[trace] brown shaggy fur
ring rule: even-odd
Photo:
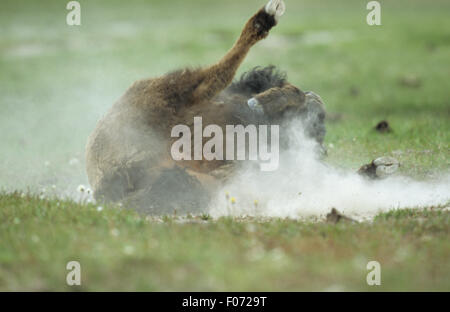
[[[217,124],[225,131],[225,125],[235,124],[281,124],[286,115],[301,115],[309,112],[304,93],[294,86],[286,82],[285,78],[272,67],[257,68],[243,76],[240,81],[231,84],[237,70],[252,46],[267,36],[269,31],[276,23],[274,16],[267,14],[263,7],[246,24],[239,38],[229,52],[217,63],[209,67],[198,69],[186,69],[173,72],[158,78],[148,79],[135,82],[98,123],[87,144],[87,171],[89,180],[97,200],[124,201],[148,213],[157,213],[177,211],[191,211],[203,206],[209,200],[205,189],[210,190],[214,188],[216,179],[222,180],[233,171],[234,164],[226,161],[183,161],[175,162],[170,155],[170,148],[175,139],[170,137],[172,127],[178,124],[184,124],[193,127],[193,116],[201,116],[204,124]],[[319,123],[320,133],[310,133],[321,142],[324,132],[321,127],[323,123],[324,113],[321,103],[315,103],[313,110]],[[264,116],[259,116],[247,106],[247,100],[254,96],[264,108]]]

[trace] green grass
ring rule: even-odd
[[[0,236],[2,240],[0,247],[0,290],[136,291],[261,291],[338,290],[388,291],[413,290],[450,290],[449,240],[450,213],[440,208],[396,211],[378,215],[372,223],[351,224],[341,223],[336,224],[302,222],[290,219],[275,219],[265,220],[224,218],[204,221],[204,216],[183,218],[171,216],[163,218],[147,218],[117,207],[106,207],[100,212],[95,205],[82,205],[69,201],[41,200],[34,196],[22,196],[18,193],[0,196]],[[81,263],[81,286],[66,286],[66,263],[74,260]],[[367,263],[374,260],[381,264],[381,286],[368,286],[366,282]]]
[[[449,290],[449,214],[443,209],[398,211],[379,215],[373,223],[334,225],[286,220],[211,220],[205,215],[185,223],[168,216],[161,222],[152,221],[115,207],[107,207],[99,213],[93,205],[79,205],[69,201],[48,200],[4,194],[0,196],[0,290],[75,290],[65,285],[66,262],[78,259],[82,265],[82,290],[316,290],[333,289],[358,290]],[[162,74],[182,66],[198,66],[216,62],[232,44],[246,19],[265,1],[160,0],[156,1],[82,0],[82,27],[66,26],[66,1],[1,0],[0,8],[0,188],[8,192],[29,190],[33,193],[54,186],[56,193],[72,194],[78,184],[87,183],[84,168],[84,146],[98,119],[134,80]],[[402,162],[401,173],[420,179],[448,171],[450,163],[450,82],[448,76],[450,65],[450,3],[444,0],[426,1],[412,0],[382,1],[382,26],[370,27],[365,23],[366,1],[305,0],[301,1],[286,0],[287,12],[268,38],[253,48],[238,73],[258,65],[273,64],[287,72],[290,82],[305,90],[315,91],[324,99],[328,113],[326,143],[329,155],[326,162],[352,170],[378,156],[393,155]],[[366,265],[369,260],[378,260],[382,266],[382,286],[369,288],[365,283]],[[387,119],[394,131],[384,136],[373,131],[375,123]],[[400,82],[410,75],[421,81],[418,87],[406,86]]]

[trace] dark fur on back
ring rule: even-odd
[[[260,93],[274,87],[282,87],[286,82],[286,74],[277,70],[275,66],[271,65],[272,66],[262,67],[258,66],[249,71],[244,73],[240,78],[240,79],[233,82],[228,89],[232,92],[246,94],[251,95]]]

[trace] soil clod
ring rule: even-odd
[[[333,207],[331,211],[331,212],[326,215],[326,221],[329,223],[337,224],[337,223],[342,221],[349,222],[353,222],[357,223],[357,221],[351,218],[344,215],[337,211],[337,209]]]
[[[375,126],[375,130],[381,133],[387,133],[392,132],[392,130],[388,121],[384,120],[382,121],[381,121]]]

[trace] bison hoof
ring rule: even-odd
[[[398,171],[400,164],[398,160],[392,157],[380,157],[370,162],[372,163],[362,166],[358,171],[358,173],[364,176],[374,179],[381,178],[385,178],[392,175]]]
[[[275,17],[276,21],[278,21],[278,20],[285,12],[286,7],[284,2],[282,1],[284,0],[270,0],[267,4],[265,8],[266,13]]]
[[[373,163],[376,167],[376,175],[381,178],[386,177],[395,173],[398,169],[400,165],[397,159],[390,157],[381,157],[374,160]]]

